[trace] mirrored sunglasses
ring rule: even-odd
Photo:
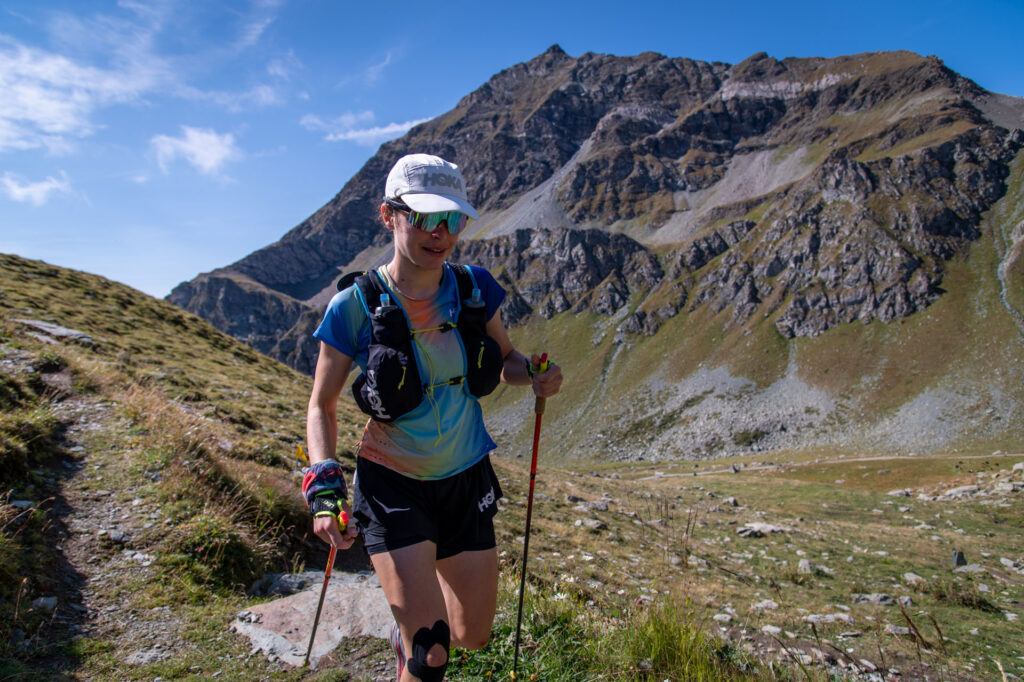
[[[458,211],[453,211],[429,213],[422,213],[414,211],[408,206],[403,203],[390,199],[385,199],[385,203],[396,209],[407,213],[409,221],[413,226],[426,232],[431,233],[443,223],[446,223],[449,234],[458,234],[466,228],[470,220],[468,215]]]

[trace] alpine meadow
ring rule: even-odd
[[[386,264],[393,251],[376,218],[388,169],[406,153],[432,153],[458,163],[479,216],[462,235],[453,261],[486,267],[508,293],[500,313],[517,348],[547,350],[567,378],[544,412],[519,651],[515,641],[534,418],[532,394],[503,386],[482,400],[504,497],[496,521],[500,562],[498,613],[489,645],[479,651],[453,650],[446,680],[506,679],[519,660],[518,679],[559,681],[638,680],[1012,680],[1024,674],[1024,99],[988,92],[934,58],[903,51],[781,60],[760,52],[735,65],[645,54],[568,56],[559,46],[499,72],[445,113],[384,144],[326,205],[274,242],[236,262],[182,283],[163,301],[104,278],[13,255],[0,257],[0,680],[394,680],[394,657],[375,620],[380,591],[363,551],[341,552],[330,584],[372,604],[351,612],[324,610],[311,667],[301,666],[327,557],[301,493],[306,408],[319,346],[312,334],[342,275]],[[350,480],[365,418],[346,391],[339,407],[339,456]]]

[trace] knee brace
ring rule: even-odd
[[[412,653],[407,662],[409,672],[424,682],[441,682],[447,669],[450,644],[450,628],[443,620],[437,620],[432,628],[421,627],[414,635],[412,645]],[[445,662],[439,666],[430,666],[426,664],[428,652],[435,644],[439,644],[445,650]]]

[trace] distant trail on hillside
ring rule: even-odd
[[[638,481],[652,480],[662,478],[703,476],[775,469],[783,466],[788,467],[794,467],[841,463],[879,461],[888,461],[900,459],[941,459],[955,456],[959,460],[970,460],[1000,458],[1011,458],[1024,459],[1024,453],[1011,453],[980,455],[962,455],[954,453],[947,455],[884,455],[846,458],[848,457],[837,457],[825,459],[818,459],[799,462],[785,462],[747,466],[742,468],[737,472],[730,467],[687,473],[680,473],[658,474],[639,478]]]

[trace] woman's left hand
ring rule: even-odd
[[[544,398],[550,397],[558,393],[560,389],[563,377],[560,367],[553,363],[549,363],[547,369],[543,372],[535,373],[532,378],[532,389],[536,396]],[[534,368],[539,368],[541,365],[541,357],[533,353],[531,357],[531,363]]]

